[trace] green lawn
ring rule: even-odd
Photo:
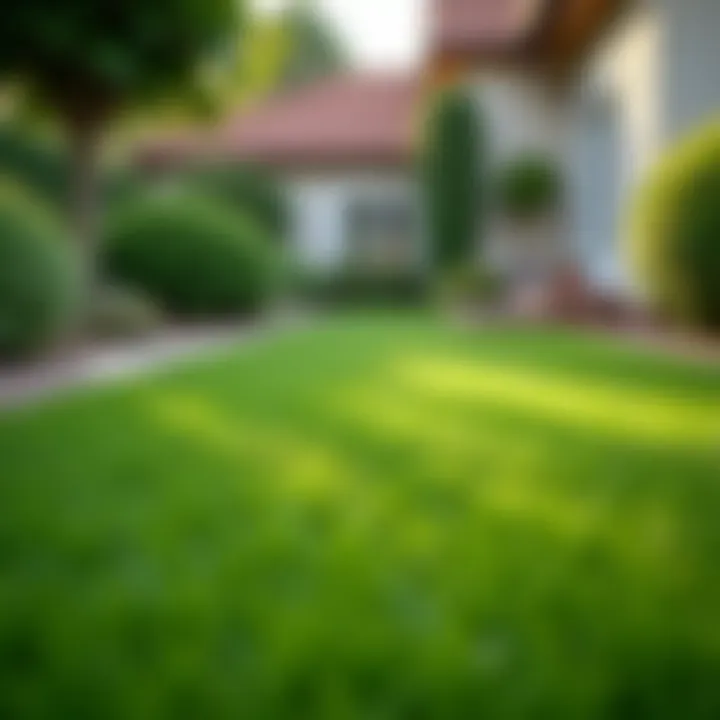
[[[720,371],[664,360],[569,332],[511,331],[463,332],[415,318],[359,316],[239,349],[169,374],[118,387],[87,391],[35,408],[0,416],[0,717],[84,719],[343,718],[691,719],[720,717]]]

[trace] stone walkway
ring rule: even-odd
[[[0,367],[0,408],[22,406],[51,396],[74,387],[100,384],[109,381],[141,375],[177,362],[199,356],[213,350],[232,345],[267,331],[259,326],[246,325],[242,326],[231,326],[170,328],[157,335],[140,340],[99,344],[38,362],[11,367]]]

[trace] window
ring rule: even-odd
[[[372,270],[405,269],[416,265],[419,257],[418,239],[415,230],[415,212],[409,197],[381,197],[363,197],[350,203],[347,209],[346,219],[347,261],[353,267]]]

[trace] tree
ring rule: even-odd
[[[302,0],[291,5],[282,12],[268,16],[254,16],[243,34],[241,51],[238,55],[238,67],[230,80],[231,86],[223,93],[227,106],[234,108],[259,101],[271,94],[291,90],[332,74],[345,70],[349,64],[343,48],[325,21],[308,1]]]
[[[425,204],[431,245],[435,263],[440,270],[455,269],[458,265],[472,260],[480,237],[481,179],[481,134],[480,119],[471,99],[462,90],[454,89],[443,93],[432,111],[425,140],[424,165]]]
[[[281,83],[282,89],[289,89],[303,85],[347,69],[349,62],[344,49],[328,24],[308,0],[293,4],[282,16],[282,24],[285,30],[288,46]]]
[[[98,241],[98,187],[97,172],[102,141],[111,121],[134,104],[157,99],[161,95],[190,88],[200,82],[210,66],[218,62],[237,39],[241,4],[237,0],[23,0],[6,4],[0,29],[0,75],[23,84],[34,99],[53,111],[61,123],[69,144],[71,211],[75,235],[82,246],[91,272]]]

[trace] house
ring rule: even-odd
[[[274,166],[285,180],[293,214],[292,245],[303,262],[330,271],[342,266],[348,259],[375,262],[421,261],[427,257],[419,196],[413,173],[413,150],[418,141],[422,110],[430,92],[447,84],[462,84],[473,94],[489,128],[492,166],[498,166],[529,150],[553,157],[565,175],[567,191],[563,209],[536,241],[547,259],[571,258],[594,284],[617,291],[632,290],[620,243],[623,209],[632,191],[664,149],[696,125],[720,117],[720,0],[429,0],[432,17],[428,57],[417,78],[349,77],[328,79],[228,122],[208,139],[213,152],[222,158],[260,162]],[[516,230],[498,217],[492,218],[488,253],[501,262]]]
[[[632,290],[620,242],[622,221],[629,197],[648,169],[667,147],[698,124],[720,120],[720,43],[716,42],[720,21],[719,0],[435,0],[436,28],[429,70],[438,82],[461,81],[475,89],[489,121],[498,162],[528,147],[554,155],[565,173],[568,195],[561,224],[562,243],[595,284],[621,290]]]
[[[156,142],[142,154],[145,164],[162,166],[197,157],[254,164],[268,168],[282,180],[289,211],[289,242],[299,263],[314,273],[335,273],[348,263],[390,267],[419,266],[422,262],[421,219],[414,169],[415,146],[413,128],[417,124],[422,93],[420,78],[377,74],[352,74],[328,78],[272,99],[259,107],[230,118],[210,132]]]

